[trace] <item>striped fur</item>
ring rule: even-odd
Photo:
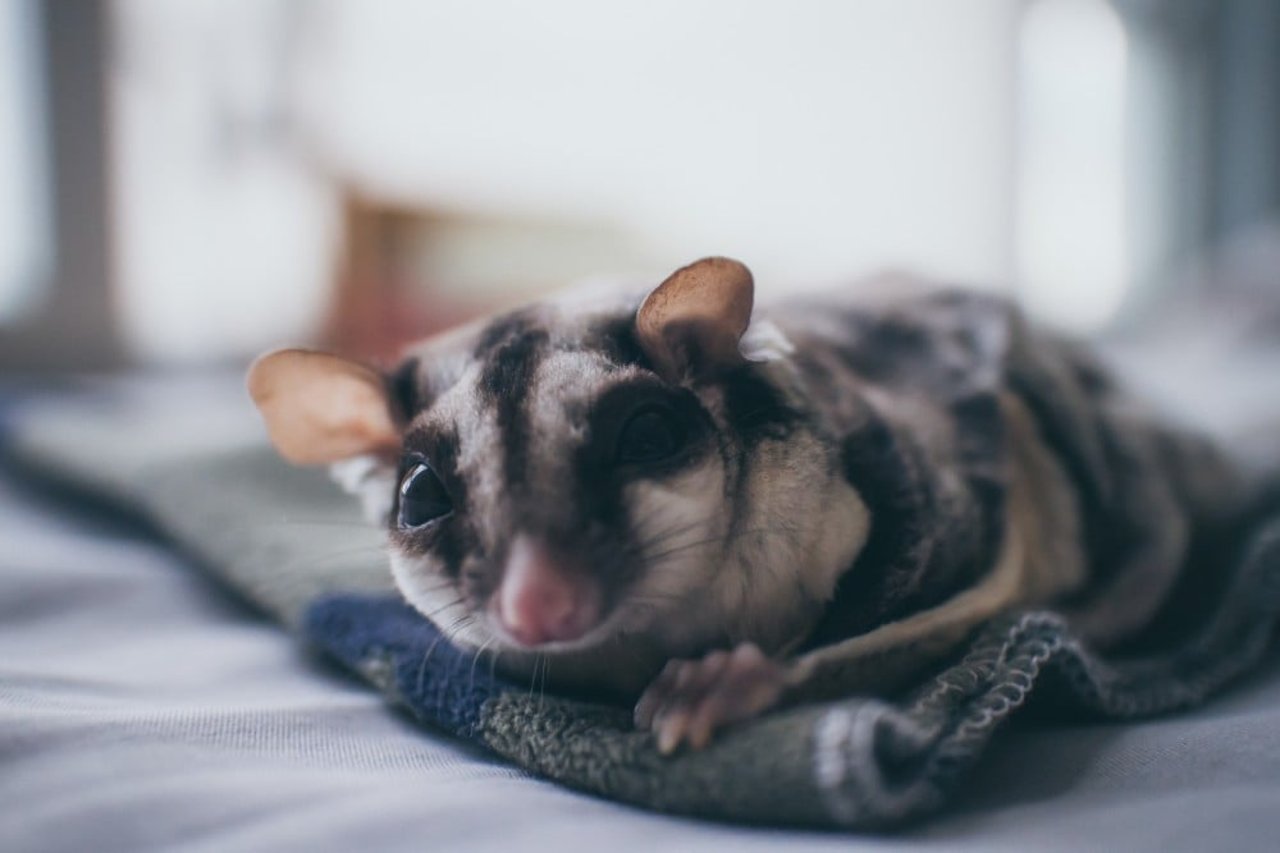
[[[743,348],[759,358],[714,379],[673,385],[658,378],[634,337],[635,299],[543,303],[428,341],[411,352],[390,383],[406,420],[404,454],[428,458],[454,499],[455,513],[426,530],[399,531],[391,504],[398,472],[366,462],[345,463],[346,477],[389,524],[395,577],[409,601],[463,645],[495,649],[500,667],[528,673],[538,664],[534,655],[501,645],[484,609],[509,544],[518,532],[534,533],[571,550],[603,580],[608,617],[580,641],[546,650],[547,676],[563,685],[635,695],[665,662],[751,639],[773,656],[794,655],[815,693],[894,683],[948,652],[985,618],[1016,605],[1060,600],[1091,639],[1113,644],[1138,636],[1167,600],[1194,535],[1234,511],[1243,497],[1239,481],[1213,451],[1133,407],[1080,348],[1028,326],[1008,303],[988,297],[944,291],[855,304],[838,299],[759,311]],[[693,438],[679,462],[642,477],[622,476],[610,466],[611,437],[623,412],[649,394],[681,411]]]

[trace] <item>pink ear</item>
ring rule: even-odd
[[[247,377],[248,389],[263,416],[270,438],[283,457],[296,464],[325,464],[365,454],[390,454],[398,451],[402,435],[392,415],[384,379],[369,367],[325,353],[291,348],[264,355],[252,364]]]
[[[716,373],[741,363],[743,359],[738,349],[739,341],[749,325],[753,303],[753,278],[747,267],[736,260],[711,256],[679,269],[648,295],[637,312],[636,327],[640,345],[664,377],[674,382],[694,374]]]

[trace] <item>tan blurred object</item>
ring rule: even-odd
[[[348,189],[342,195],[342,256],[338,265],[329,308],[321,332],[321,345],[351,357],[384,361],[392,359],[404,345],[460,322],[482,311],[478,305],[468,310],[440,296],[435,282],[418,280],[410,260],[412,246],[423,231],[430,231],[441,217],[428,211],[371,199],[358,191]]]
[[[404,345],[477,316],[534,299],[550,291],[603,272],[630,273],[656,266],[637,246],[630,232],[607,220],[536,214],[476,212],[389,199],[361,187],[342,191],[342,252],[320,341],[327,349],[356,358],[384,361],[394,358]]]

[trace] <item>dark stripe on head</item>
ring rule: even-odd
[[[521,336],[536,327],[533,309],[525,308],[513,311],[495,318],[487,324],[478,336],[473,352],[474,357],[481,362],[487,360],[495,349],[505,345],[513,339]]]
[[[753,365],[747,364],[731,370],[720,379],[725,395],[725,414],[729,428],[735,431],[749,447],[762,439],[782,439],[790,435],[796,424],[802,419],[802,415],[788,404],[781,391],[760,374]]]
[[[641,347],[636,333],[634,313],[629,312],[623,315],[604,322],[596,333],[588,343],[601,351],[610,362],[619,366],[636,366],[652,370],[652,364]]]
[[[538,364],[545,355],[549,342],[549,333],[536,325],[532,313],[517,312],[499,319],[482,334],[476,352],[484,364],[479,384],[480,391],[488,405],[495,410],[498,429],[504,454],[504,480],[509,489],[519,488],[524,476],[528,454],[530,424],[526,403]]]
[[[425,405],[425,395],[422,389],[418,369],[420,363],[418,357],[409,357],[398,366],[387,379],[388,390],[396,416],[404,423],[408,423]]]

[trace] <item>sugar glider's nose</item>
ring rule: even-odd
[[[598,583],[586,572],[538,539],[522,534],[513,541],[508,552],[501,583],[490,602],[490,609],[501,626],[521,646],[536,646],[552,642],[566,642],[579,639],[598,623],[601,615],[601,595]]]

